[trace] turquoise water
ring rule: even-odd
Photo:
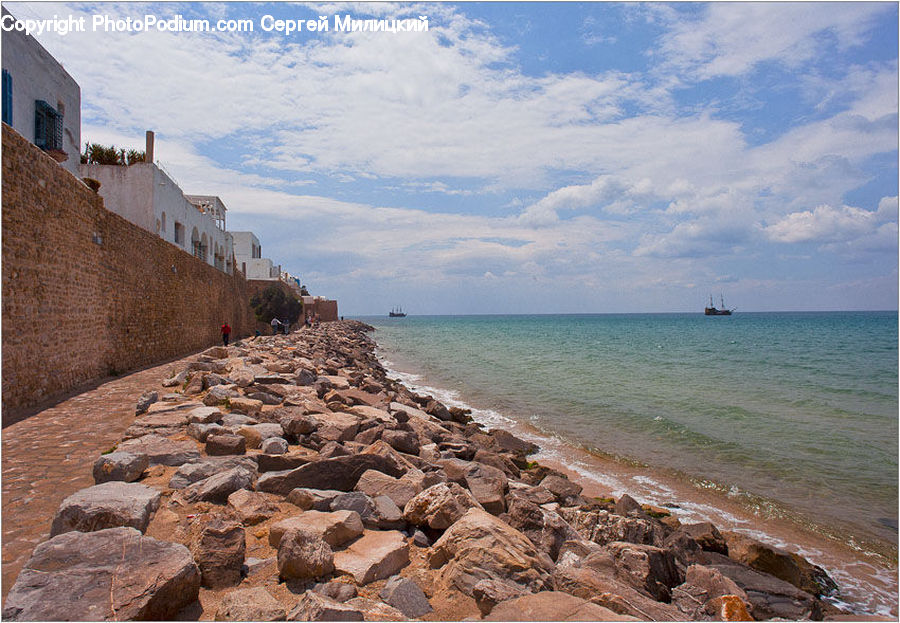
[[[706,317],[701,314],[491,316],[371,317],[362,319],[375,327],[381,356],[396,368],[421,374],[429,385],[455,391],[469,403],[528,424],[571,445],[668,472],[691,482],[745,498],[759,509],[842,534],[896,558],[898,469],[898,318],[896,312],[831,312],[827,313],[738,313],[730,317]]]

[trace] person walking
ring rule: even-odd
[[[222,339],[224,347],[227,347],[230,339],[231,328],[227,322],[221,326]]]
[[[277,317],[273,317],[270,324],[271,324],[273,332],[273,335],[277,335],[279,326],[281,324]]]

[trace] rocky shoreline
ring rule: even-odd
[[[822,598],[838,590],[825,571],[800,557],[706,523],[683,525],[665,509],[640,504],[626,495],[616,499],[583,497],[581,487],[562,473],[529,460],[537,447],[502,430],[486,430],[460,409],[449,408],[386,377],[365,324],[350,321],[329,323],[283,336],[260,337],[204,351],[142,397],[123,440],[95,461],[93,474],[96,485],[65,498],[52,522],[51,538],[37,547],[7,596],[2,615],[7,620],[203,619],[208,620],[690,620],[839,619],[844,614]]]

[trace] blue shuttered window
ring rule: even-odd
[[[13,116],[12,97],[12,91],[13,83],[11,74],[7,70],[2,70],[2,121],[8,125],[12,125]]]
[[[40,148],[46,151],[55,150],[63,151],[63,116],[45,101],[41,100],[35,100],[35,144]]]

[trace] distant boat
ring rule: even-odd
[[[405,317],[408,315],[402,311],[402,307],[397,307],[399,308],[394,309],[393,308],[389,314],[389,317]]]
[[[721,304],[721,308],[716,308],[713,303],[712,295],[710,295],[709,304],[704,310],[704,314],[708,316],[730,316],[735,309],[728,309],[725,307],[723,295],[720,295]]]

